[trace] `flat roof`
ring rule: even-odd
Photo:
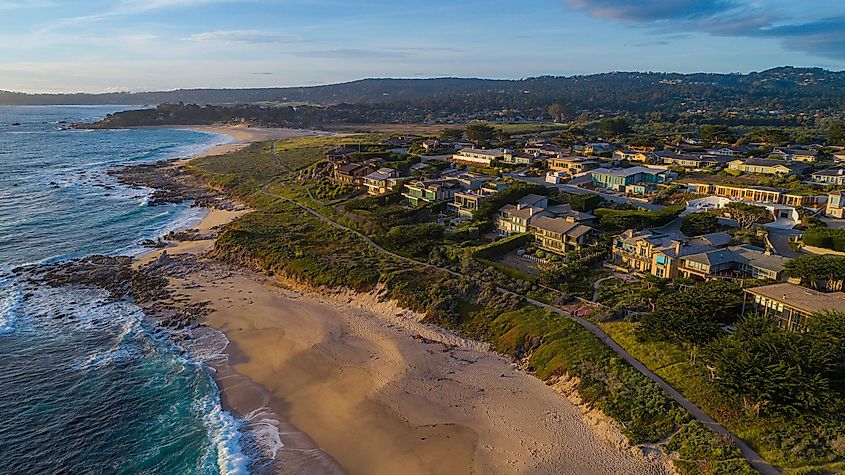
[[[788,283],[781,283],[758,287],[745,289],[746,292],[773,300],[810,314],[823,311],[830,311],[845,312],[845,293],[841,292],[825,293],[820,292],[794,284]]]

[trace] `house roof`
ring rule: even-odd
[[[534,194],[529,194],[518,200],[518,204],[522,206],[532,206],[548,198],[545,196]]]
[[[845,293],[841,292],[827,293],[823,293],[794,284],[788,283],[781,283],[747,289],[746,292],[773,300],[779,302],[807,313],[813,313],[832,310],[832,311],[845,312]]]
[[[505,151],[502,149],[479,149],[469,147],[471,148],[464,148],[459,151],[459,153],[468,153],[484,155],[493,156],[501,156],[505,154]]]
[[[350,174],[358,171],[362,169],[367,168],[367,165],[362,164],[358,163],[348,163],[338,167],[337,170],[340,173]]]
[[[532,219],[531,226],[540,229],[577,238],[592,231],[594,229],[582,224],[570,222],[563,218],[549,217],[541,215]]]
[[[837,166],[839,167],[835,167],[819,171],[812,173],[812,176],[838,176],[845,175],[845,167],[841,166]]]
[[[615,176],[625,176],[623,177],[633,176],[640,173],[647,173],[654,174],[665,173],[665,170],[645,167],[631,167],[623,169],[615,169],[599,168],[591,171],[590,174],[597,174]]]
[[[717,249],[711,251],[685,256],[683,259],[712,266],[733,262],[740,264],[750,265],[754,267],[780,272],[783,271],[785,263],[789,260],[784,257],[765,253],[764,250],[753,246],[734,246],[729,248]]]
[[[781,160],[757,158],[751,158],[753,159],[742,160],[738,160],[746,165],[755,166],[762,166],[771,167],[782,166],[792,170],[797,169],[804,169],[808,168],[808,165],[800,162],[788,162]]]

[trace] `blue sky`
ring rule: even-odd
[[[331,0],[74,0],[0,0],[0,89],[34,92],[140,90],[153,90],[189,87],[249,87],[323,84],[372,77],[434,77],[445,76],[515,78],[543,75],[571,75],[610,71],[747,72],[783,65],[845,69],[845,0],[489,0],[485,1]]]

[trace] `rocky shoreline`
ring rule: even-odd
[[[241,206],[229,198],[208,187],[202,180],[192,175],[181,166],[174,165],[172,161],[161,161],[151,164],[128,166],[109,171],[109,175],[114,176],[120,184],[137,188],[147,188],[153,190],[148,205],[153,206],[168,204],[179,204],[191,201],[195,206],[228,210],[236,209]]]

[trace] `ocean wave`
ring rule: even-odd
[[[204,414],[204,422],[208,431],[210,446],[204,458],[203,466],[214,465],[221,475],[233,475],[248,474],[251,460],[243,451],[241,445],[241,435],[240,426],[244,423],[234,418],[231,414],[224,410],[217,393],[205,396],[199,403]]]
[[[13,332],[15,329],[15,324],[22,301],[23,295],[17,285],[12,281],[5,279],[0,279],[0,336],[6,334]]]
[[[262,452],[262,456],[268,459],[274,459],[279,451],[284,447],[279,429],[280,423],[276,414],[266,407],[260,407],[247,414],[244,418],[248,423],[248,429],[250,433]]]

